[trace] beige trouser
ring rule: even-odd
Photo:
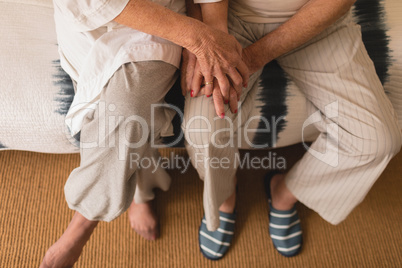
[[[158,166],[152,165],[152,158],[157,159],[159,155],[157,149],[152,148],[152,144],[158,142],[161,133],[169,127],[175,112],[154,104],[163,104],[165,95],[177,79],[175,66],[159,61],[128,63],[124,65],[112,76],[102,92],[96,109],[86,116],[80,135],[81,155],[81,162],[79,167],[73,170],[65,185],[65,194],[67,202],[70,208],[77,211],[90,220],[111,221],[125,211],[132,203],[137,183],[139,191],[136,195],[139,202],[153,198],[152,187],[157,187],[167,190],[170,183],[170,178],[166,172]],[[151,190],[144,193],[143,188]]]
[[[339,223],[360,203],[393,156],[401,149],[401,134],[394,111],[377,76],[372,62],[369,58],[361,39],[360,29],[352,20],[349,13],[308,43],[297,49],[277,59],[278,63],[304,94],[311,109],[311,115],[305,124],[313,124],[321,133],[308,152],[289,172],[286,177],[287,186],[297,199],[320,214],[324,219],[333,224]],[[232,114],[226,106],[226,119],[218,119],[215,113],[212,101],[207,97],[186,98],[183,128],[186,140],[186,146],[193,163],[204,183],[204,207],[208,230],[215,230],[219,225],[218,208],[233,192],[235,188],[234,178],[238,164],[235,159],[238,153],[237,134],[252,110],[259,90],[254,76],[248,88],[241,97],[242,106],[237,114]],[[246,23],[231,14],[229,20],[229,30],[245,48],[279,26],[279,24],[260,24]],[[249,178],[251,184],[256,178]]]

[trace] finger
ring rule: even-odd
[[[243,86],[243,80],[237,69],[233,68],[230,68],[228,75],[231,81],[231,83],[233,87],[238,98],[240,98]],[[232,94],[231,92],[230,94]]]
[[[191,97],[193,97],[197,96],[199,91],[200,91],[202,82],[204,78],[204,75],[201,73],[198,62],[197,62],[195,66],[193,78],[191,85],[190,93]]]
[[[215,76],[218,81],[218,84],[224,100],[227,102],[229,101],[229,94],[230,84],[228,79],[227,76],[222,73],[220,73]]]
[[[245,61],[240,61],[238,65],[236,67],[242,78],[243,82],[243,86],[246,87],[248,86],[249,78],[249,72],[248,68],[244,62]]]
[[[205,81],[204,92],[207,97],[211,97],[212,96],[212,92],[217,89],[219,90],[219,88],[218,81],[214,78],[213,80],[209,81]]]
[[[236,94],[237,100],[238,101],[240,101],[243,89],[244,89],[242,86],[239,92],[235,91],[234,93]]]
[[[190,52],[187,53],[189,53],[188,58],[188,62],[186,70],[186,78],[185,76],[187,88],[185,89],[188,91],[192,90],[191,89],[192,82],[196,67],[197,60],[196,59],[195,55]]]
[[[181,80],[180,82],[182,95],[185,96],[186,96],[187,92],[186,87],[186,83],[184,78],[182,78],[186,76],[185,75],[184,71],[181,71]]]
[[[199,92],[198,91],[198,96],[205,95],[206,95],[205,92],[205,86],[204,86],[202,87],[201,88]]]
[[[233,114],[236,114],[238,110],[238,101],[236,92],[234,88],[231,88],[230,95],[229,105],[230,109]]]
[[[187,93],[185,81],[184,80],[186,79],[181,78],[181,91],[183,96],[185,97]],[[183,71],[181,77],[185,77],[183,75]]]
[[[214,77],[212,74],[212,70],[211,66],[213,66],[210,62],[206,61],[198,60],[200,68],[200,71],[204,77],[205,85],[206,89],[210,94],[213,89],[214,81]]]
[[[180,71],[180,82],[182,94],[184,96],[186,96],[187,91],[186,76],[186,72],[188,63],[188,59],[185,52],[184,51],[186,50],[183,50],[182,57],[182,59]]]
[[[206,93],[205,94],[206,90],[206,87],[204,86],[202,86],[200,90],[197,95],[197,96],[201,96],[204,95],[208,97]],[[209,95],[209,97],[213,96],[211,95],[213,94]]]
[[[216,113],[220,118],[224,118],[225,115],[224,108],[223,98],[221,93],[220,90],[215,90],[217,91],[213,91],[213,100]]]
[[[212,95],[213,90],[215,86],[216,84],[217,86],[217,82],[212,75],[208,77],[203,77],[205,78],[204,83],[204,93],[209,97],[213,96]]]

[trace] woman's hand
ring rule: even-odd
[[[182,59],[180,71],[181,71],[181,87],[183,96],[186,96],[187,92],[191,91],[191,86],[195,68],[197,60],[195,55],[186,49],[184,47],[182,54]]]
[[[193,78],[191,85],[195,97],[200,90],[203,79],[208,90],[212,91],[215,83],[210,83],[216,79],[223,97],[224,101],[229,101],[230,97],[230,86],[232,85],[235,90],[236,94],[240,97],[243,85],[247,84],[249,78],[247,66],[243,61],[241,56],[242,52],[242,47],[234,37],[226,33],[212,28],[208,28],[208,34],[201,35],[199,42],[195,43],[193,49],[189,48],[195,55],[197,59],[199,67],[195,66]]]
[[[211,84],[206,85],[204,80],[200,82],[193,79],[193,74],[200,72],[199,64],[194,54],[185,49],[184,48],[183,53],[181,69],[181,81],[182,93],[184,97],[190,91],[191,97],[196,97],[202,95],[209,97],[213,96],[213,100],[216,113],[219,117],[223,118],[225,115],[225,109],[224,105],[229,104],[230,109],[233,113],[237,113],[238,107],[238,101],[240,100],[240,96],[242,92],[242,88],[237,92],[231,83],[230,85],[229,94],[229,99],[225,101],[220,89],[219,84],[215,77]],[[198,93],[191,89],[195,85],[199,85],[201,83]]]

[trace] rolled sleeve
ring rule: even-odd
[[[59,0],[54,0],[55,15],[61,17],[65,22],[70,24],[76,31],[91,31],[100,27],[108,23],[118,16],[123,10],[129,1],[130,0]]]

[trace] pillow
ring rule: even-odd
[[[73,96],[73,87],[69,78],[60,67],[53,15],[52,0],[18,1],[11,1],[0,1],[0,10],[2,11],[0,27],[0,32],[3,39],[0,45],[0,98],[1,102],[0,109],[0,146],[4,148],[54,153],[69,153],[79,151],[67,131],[64,122],[64,118]]]

